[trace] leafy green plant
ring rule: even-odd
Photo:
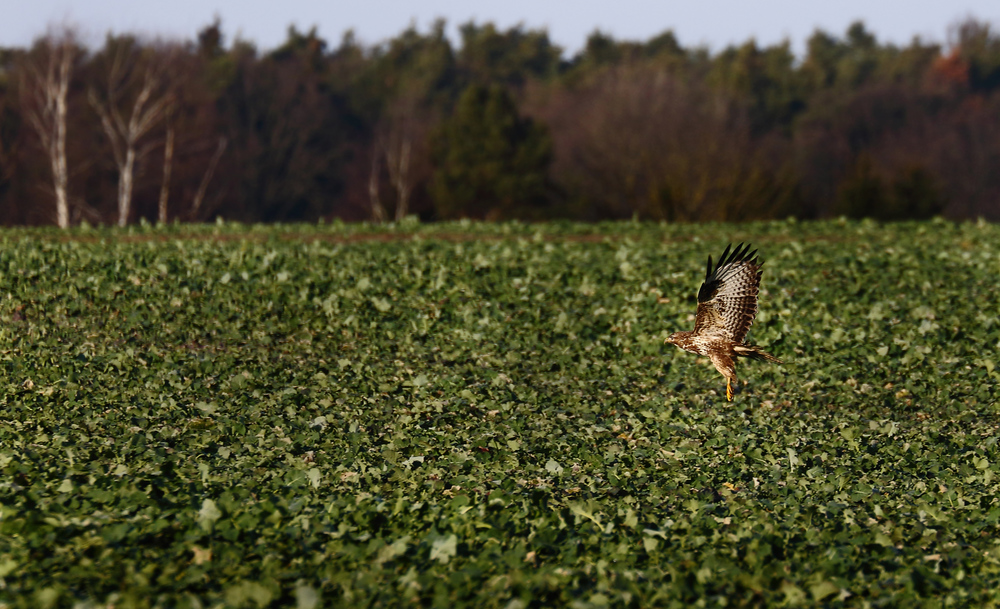
[[[1000,465],[997,381],[999,234],[992,224],[774,223],[741,225],[557,224],[217,226],[82,230],[68,238],[49,230],[6,231],[0,251],[0,600],[6,607],[389,606],[744,606],[987,605],[1000,601]],[[714,368],[661,343],[668,333],[688,325],[705,257],[731,241],[753,240],[766,259],[761,308],[752,339],[787,362],[784,366],[748,364],[736,402],[727,404]]]

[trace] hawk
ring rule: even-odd
[[[665,340],[681,349],[709,357],[716,368],[727,380],[727,400],[732,401],[733,395],[732,385],[737,382],[735,363],[737,356],[778,363],[783,362],[756,346],[743,342],[756,316],[758,305],[757,300],[763,265],[756,258],[757,250],[750,252],[750,246],[741,244],[731,251],[731,244],[727,246],[714,269],[709,255],[705,280],[698,293],[698,303],[694,331],[674,333]]]

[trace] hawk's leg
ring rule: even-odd
[[[736,355],[730,355],[721,349],[717,349],[713,351],[710,350],[708,354],[714,366],[727,380],[727,400],[732,402],[733,394],[732,383],[736,380],[735,365],[734,359]]]

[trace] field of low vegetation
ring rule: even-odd
[[[0,607],[448,607],[985,606],[1000,606],[1000,289],[1000,227],[983,223],[786,222],[735,225],[585,224],[496,224],[257,226],[227,224],[116,229],[16,229],[0,234]],[[765,259],[761,312],[749,338],[785,361],[785,365],[740,361],[740,392],[727,404],[724,380],[707,361],[662,343],[670,332],[690,328],[706,258],[739,241],[751,241]]]

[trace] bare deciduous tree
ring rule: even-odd
[[[220,137],[218,143],[216,150],[209,163],[197,190],[191,205],[190,215],[193,219],[197,218],[200,212],[207,189],[209,183],[217,165],[227,147],[228,141],[225,137]]]
[[[752,140],[746,113],[737,101],[694,83],[686,82],[664,69],[642,65],[617,67],[596,75],[591,81],[571,90],[560,90],[527,104],[529,111],[550,124],[557,149],[554,173],[566,190],[584,193],[585,201],[593,207],[592,217],[640,217],[675,221],[738,220],[765,214],[767,207],[780,204],[784,196],[783,185],[769,165],[758,142]]]
[[[14,174],[15,160],[19,153],[17,142],[10,138],[5,138],[4,132],[0,129],[0,186],[2,186],[10,181]],[[0,117],[3,113],[3,104],[6,100],[0,94]]]
[[[410,156],[412,145],[411,134],[404,130],[396,132],[397,137],[386,142],[386,153],[387,167],[391,182],[396,191],[396,201],[395,220],[398,222],[405,218],[409,209],[409,200],[412,189],[412,184],[410,180]]]
[[[371,166],[369,174],[368,190],[372,220],[378,223],[382,223],[386,221],[386,213],[380,197],[380,187],[379,189],[381,167],[380,160],[382,152],[376,141],[371,156]]]
[[[69,174],[66,151],[68,96],[74,63],[79,52],[74,33],[68,29],[58,34],[50,34],[36,44],[38,57],[29,63],[26,70],[22,101],[27,119],[47,154],[52,173],[57,223],[60,228],[68,228],[70,223],[70,208],[68,192],[68,180]]]
[[[119,226],[126,226],[130,215],[136,163],[152,149],[152,144],[139,148],[139,141],[164,119],[173,99],[166,88],[161,68],[153,58],[142,58],[140,52],[128,41],[120,41],[110,53],[106,90],[101,95],[93,87],[89,93],[90,102],[100,117],[104,131],[110,141],[119,174],[117,204]],[[126,101],[137,88],[130,105]],[[127,111],[122,108],[130,106]]]
[[[175,135],[175,130],[173,125],[168,125],[166,132],[166,138],[164,146],[164,161],[161,187],[158,204],[158,223],[165,224],[168,220],[168,207],[170,184],[172,169]]]
[[[376,129],[375,148],[369,190],[372,200],[373,217],[378,221],[384,221],[388,216],[380,200],[376,211],[376,201],[380,171],[378,156],[384,156],[387,175],[395,198],[394,221],[400,222],[409,214],[411,197],[417,183],[427,178],[430,172],[427,147],[427,137],[434,119],[415,96],[405,94],[392,103]]]

